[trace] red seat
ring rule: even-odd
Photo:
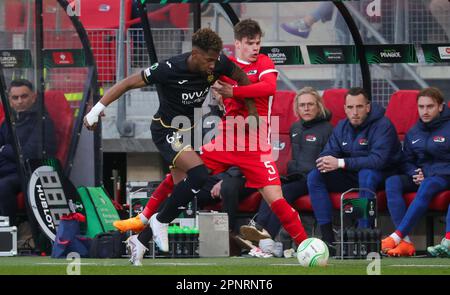
[[[430,209],[438,211],[447,211],[449,203],[450,203],[450,191],[444,191],[439,194],[435,197],[434,197],[430,203],[429,208]],[[416,193],[406,193],[408,194],[404,194],[403,198],[404,198],[408,206],[409,206],[414,199],[416,195]]]
[[[288,134],[293,123],[298,120],[294,112],[293,107],[294,100],[296,93],[293,91],[276,91],[275,95],[273,98],[271,113],[271,117],[278,117],[279,125],[278,133]],[[275,132],[277,130],[272,130]]]
[[[331,125],[336,126],[339,121],[346,118],[344,107],[345,101],[345,96],[348,91],[347,89],[328,89],[324,91],[323,96],[324,103],[326,108],[332,112]]]
[[[277,124],[273,124],[271,128],[272,154],[280,175],[287,175],[287,164],[291,157],[291,152],[290,129],[293,123],[295,123],[298,119],[294,113],[293,106],[296,93],[293,91],[277,91],[273,99],[271,114],[271,121],[274,122],[278,118],[278,128],[274,128]]]
[[[400,140],[403,141],[406,134],[411,127],[417,122],[419,118],[417,104],[417,96],[419,92],[418,90],[401,90],[394,93],[391,97],[388,106],[387,105],[385,116],[391,120],[395,127]]]
[[[3,105],[0,101],[0,124],[2,124],[5,118],[5,114],[4,112]]]
[[[280,175],[287,175],[287,167],[288,163],[291,158],[292,154],[292,148],[289,134],[278,134],[276,141],[272,135],[272,156],[277,168]]]
[[[254,192],[249,196],[239,203],[239,209],[238,207],[239,212],[252,213],[257,212],[259,208],[261,200],[262,200],[262,195],[258,192]]]
[[[115,29],[119,28],[120,12],[120,0],[111,0],[107,1],[103,0],[80,0],[80,15],[79,17],[81,22],[86,29]],[[131,18],[131,14],[132,0],[125,0],[124,14],[125,22],[129,21]]]
[[[72,110],[64,95],[64,93],[60,91],[46,91],[45,94],[45,105],[50,117],[54,123],[57,142],[57,147],[56,158],[64,165],[67,158],[71,140],[74,119]]]
[[[313,212],[311,201],[309,195],[304,195],[297,199],[294,203],[294,208],[299,211],[306,212]],[[377,192],[377,201],[378,211],[385,211],[387,207],[386,200],[386,196],[384,191]],[[336,193],[334,192],[330,194],[331,201],[334,209],[339,210],[340,208],[340,203],[341,193]],[[352,192],[348,194],[348,198],[354,198],[358,197],[358,192]]]

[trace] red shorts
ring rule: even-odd
[[[246,178],[246,187],[255,188],[262,188],[269,185],[281,185],[279,175],[275,163],[272,158],[271,151],[237,151],[215,150],[211,147],[214,143],[208,143],[200,148],[200,157],[208,168],[215,174],[222,172],[233,166],[239,167]]]

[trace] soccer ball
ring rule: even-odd
[[[326,266],[329,256],[329,251],[327,245],[321,240],[317,238],[308,238],[302,242],[299,246],[297,250],[297,257],[299,262],[301,266],[307,267],[318,266]]]

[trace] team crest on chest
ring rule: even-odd
[[[209,74],[207,77],[208,84],[209,82],[211,84],[214,80],[215,78],[213,74]]]
[[[434,136],[433,139],[433,141],[437,143],[441,143],[445,142],[445,137],[443,136]]]
[[[306,135],[305,138],[305,140],[309,142],[313,142],[317,141],[317,137],[314,135]]]
[[[366,146],[368,145],[368,140],[364,138],[362,138],[358,140],[359,144],[359,145]]]

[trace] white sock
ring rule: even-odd
[[[402,239],[401,239],[395,232],[391,234],[390,237],[394,239],[396,245],[398,245]]]
[[[409,236],[405,236],[407,237],[404,237],[404,240],[409,243],[411,243],[410,237]]]
[[[143,224],[147,224],[148,222],[148,218],[147,218],[141,213],[138,215],[140,219],[143,223]]]

